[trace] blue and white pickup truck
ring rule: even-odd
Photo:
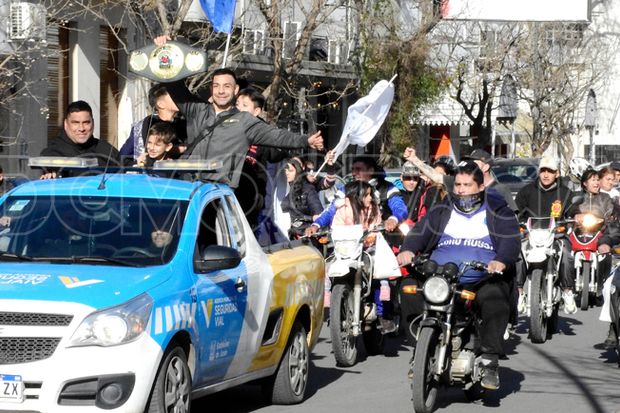
[[[225,185],[177,180],[142,174],[110,174],[32,182],[19,186],[0,199],[0,412],[181,412],[190,410],[190,399],[259,378],[271,403],[287,404],[302,402],[308,377],[309,353],[318,339],[323,317],[324,259],[315,248],[303,244],[274,246],[267,253],[259,246],[232,191]]]

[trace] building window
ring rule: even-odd
[[[288,59],[293,58],[296,46],[300,36],[301,24],[300,22],[295,22],[287,21],[284,23],[283,44],[283,57]]]
[[[244,33],[243,52],[244,54],[257,55],[262,55],[264,52],[264,30],[246,30]]]
[[[120,67],[119,62],[119,41],[109,26],[101,26],[99,39],[100,47],[100,102],[101,106],[100,117],[100,138],[105,140],[114,146],[117,146],[118,136],[118,107],[120,99],[119,70]],[[116,35],[123,36],[125,31],[119,29]]]
[[[328,62],[334,64],[344,64],[348,63],[348,55],[349,49],[348,44],[345,40],[341,39],[334,40],[328,40]]]
[[[48,141],[59,135],[60,130],[63,126],[64,115],[69,102],[69,28],[59,24],[55,23],[49,25],[47,32],[48,53],[47,66],[48,89],[47,94],[47,105],[48,109],[47,116],[47,129]]]

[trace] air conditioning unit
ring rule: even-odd
[[[263,54],[264,48],[264,30],[246,30],[244,33],[243,49],[243,53],[253,55],[259,55]]]
[[[46,9],[44,5],[24,2],[10,3],[9,28],[9,40],[44,39],[46,36]]]

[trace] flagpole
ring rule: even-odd
[[[226,67],[226,63],[228,55],[230,42],[231,38],[231,34],[232,30],[227,34],[227,39],[225,47],[224,55],[221,68],[225,68]]]
[[[321,171],[325,166],[327,164],[327,160],[325,160],[318,170],[312,175],[310,176],[315,177],[321,172]],[[394,75],[390,80],[387,85],[386,88],[393,84],[393,82],[398,75],[399,74],[394,74]],[[369,110],[369,109],[374,105],[370,104],[365,109],[360,116],[364,116]]]

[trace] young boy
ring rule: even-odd
[[[170,152],[174,147],[174,143],[176,139],[175,131],[171,124],[166,122],[161,122],[156,124],[155,124],[149,129],[148,134],[146,149],[147,152],[140,155],[137,160],[139,166],[152,167],[157,160],[172,159]]]

